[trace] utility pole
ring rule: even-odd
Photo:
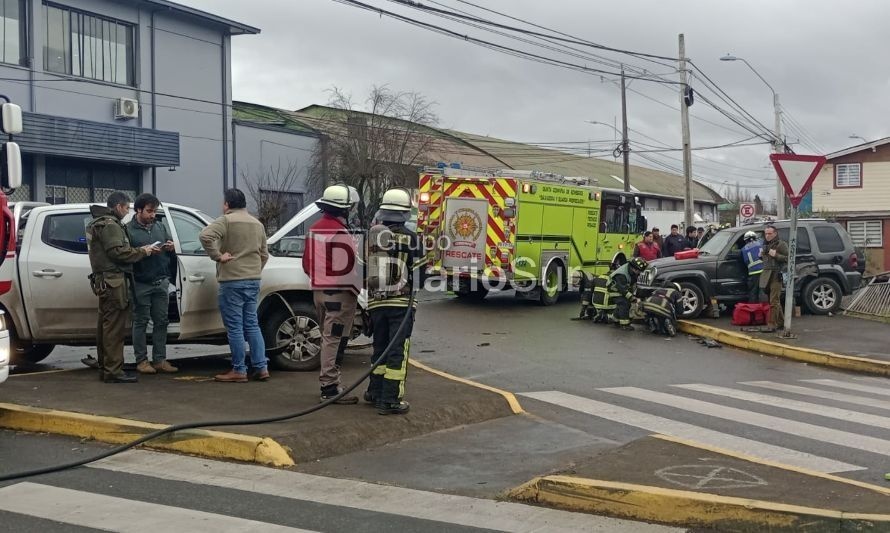
[[[774,92],[774,112],[775,116],[774,135],[775,133],[774,153],[784,153],[784,143],[781,136],[781,109],[779,101],[779,95]],[[786,215],[785,202],[785,192],[782,184],[777,175],[777,197],[776,202],[778,219],[784,219]]]
[[[622,111],[622,119],[623,123],[622,130],[622,152],[623,156],[624,188],[624,192],[630,192],[630,173],[629,150],[628,127],[627,114],[626,91],[625,72],[622,65],[621,76],[621,89]]]
[[[685,52],[685,39],[683,34],[679,34],[679,70],[681,79],[680,90],[680,102],[682,129],[683,167],[685,182],[685,197],[684,201],[685,221],[686,227],[693,226],[694,204],[693,193],[691,152],[688,109],[686,97],[687,93],[687,74]]]

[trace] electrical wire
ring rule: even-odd
[[[381,363],[386,355],[394,346],[396,340],[404,332],[413,313],[416,292],[412,286],[408,303],[408,311],[399,326],[386,348],[361,376],[361,377],[338,393],[336,396],[305,409],[292,413],[276,416],[238,420],[224,420],[175,424],[148,434],[123,445],[107,450],[96,455],[62,464],[8,474],[0,475],[0,483],[39,475],[48,474],[79,467],[116,455],[162,436],[183,430],[201,428],[267,424],[302,417],[330,406],[356,388],[370,376],[374,368]]]

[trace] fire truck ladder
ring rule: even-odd
[[[859,291],[847,307],[844,315],[848,315],[876,320],[890,323],[890,272],[884,272],[873,277],[866,286]]]

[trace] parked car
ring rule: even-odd
[[[663,258],[651,262],[650,267],[639,278],[637,287],[644,291],[667,281],[679,283],[683,291],[684,318],[696,318],[709,306],[712,298],[728,307],[746,299],[747,271],[740,254],[744,232],[754,231],[762,237],[764,223],[720,230],[699,251],[698,257],[687,259]],[[843,296],[852,294],[861,284],[860,260],[849,235],[840,224],[818,219],[799,220],[797,239],[797,262],[795,288],[795,297],[808,312],[823,315],[840,310]],[[788,241],[790,221],[774,222],[782,240]]]
[[[0,307],[7,315],[13,349],[12,363],[37,362],[47,357],[56,345],[94,345],[97,316],[97,301],[88,284],[89,265],[85,229],[91,218],[88,204],[51,205],[33,202],[13,204],[18,237],[12,286],[0,299]],[[270,259],[263,271],[258,311],[269,359],[276,368],[286,370],[312,370],[319,366],[320,337],[308,278],[301,265],[302,246],[309,223],[320,215],[314,202],[302,210],[269,239]],[[158,213],[158,221],[166,225],[173,238],[176,254],[176,271],[171,283],[169,339],[170,343],[187,342],[225,343],[225,331],[218,308],[216,264],[207,257],[199,240],[199,233],[213,219],[196,209],[165,203]],[[360,314],[351,333],[356,336],[362,331]]]

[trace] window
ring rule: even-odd
[[[133,166],[98,163],[72,159],[48,157],[46,161],[46,192],[45,201],[52,204],[98,202],[103,203],[111,192],[119,190],[128,194],[132,199],[138,194],[141,170]]]
[[[862,186],[861,163],[850,163],[846,164],[835,164],[835,188],[856,188]]]
[[[87,254],[86,228],[92,219],[90,213],[72,213],[48,216],[43,229],[42,239],[46,244],[66,251]]]
[[[797,230],[797,254],[808,254],[812,252],[811,247],[810,238],[806,228],[799,227]],[[778,229],[779,238],[787,243],[789,242],[790,228],[786,227]]]
[[[867,221],[847,221],[847,230],[850,235],[855,246],[860,247],[868,247],[883,248],[883,241],[882,220],[869,220]]]
[[[46,38],[44,50],[44,66],[47,71],[76,76],[125,85],[134,85],[135,81],[134,29],[132,25],[72,10],[51,4],[44,4],[44,11],[46,26]]]
[[[24,4],[24,0],[0,0],[0,32],[2,32],[2,48],[0,48],[0,63],[21,64],[25,46],[23,17],[25,13]]]
[[[812,228],[819,248],[823,253],[842,252],[846,249],[844,243],[838,231],[833,226],[819,226]]]
[[[199,237],[201,232],[206,227],[203,223],[189,214],[176,210],[170,210],[170,216],[177,233],[182,252],[181,253],[185,255],[207,255],[201,243]]]

